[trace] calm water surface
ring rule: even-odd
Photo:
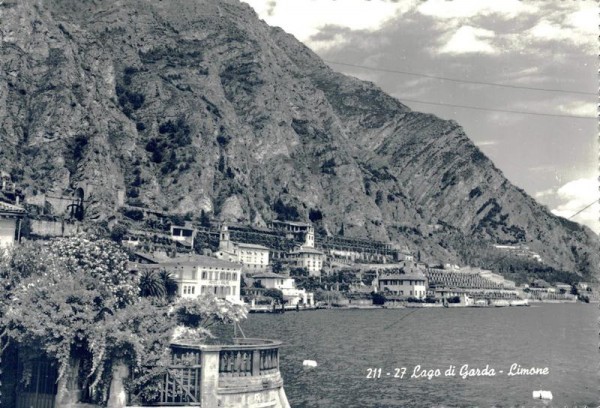
[[[447,309],[325,310],[306,312],[288,312],[282,315],[252,314],[242,327],[248,337],[264,337],[282,340],[284,344],[280,351],[281,371],[284,377],[286,392],[292,408],[311,407],[543,407],[600,407],[600,392],[598,355],[598,305],[570,304],[547,304],[527,307]],[[507,376],[513,362],[524,367],[548,367],[549,375]],[[465,364],[472,368],[494,368],[497,376],[461,378],[458,370]],[[431,379],[410,377],[416,364],[425,369],[441,369],[441,376]],[[532,399],[532,390],[551,390],[554,398],[551,402]],[[382,368],[381,378],[367,379],[368,368]],[[317,360],[318,368],[305,369],[301,363],[306,359]],[[407,367],[404,379],[394,378],[395,368]],[[443,376],[450,365],[456,366],[456,376]]]

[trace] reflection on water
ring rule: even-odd
[[[550,304],[530,307],[448,309],[344,310],[324,310],[276,315],[252,315],[243,326],[247,336],[279,339],[285,343],[281,350],[281,368],[289,401],[293,408],[314,407],[490,407],[598,406],[600,402],[598,379],[598,358],[597,305],[569,304]],[[511,364],[518,364],[523,368],[548,367],[549,375],[508,376]],[[461,378],[460,369],[466,363],[470,369],[495,370],[495,376],[476,376]],[[553,402],[532,400],[533,390],[551,390],[554,397]],[[441,375],[431,378],[410,378],[416,365],[433,376],[438,368]],[[301,366],[304,359],[316,360],[319,366],[311,369]],[[451,365],[455,367],[455,376],[444,375]],[[403,378],[399,378],[403,368],[407,369]],[[375,371],[375,378],[366,378]]]

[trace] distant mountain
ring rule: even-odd
[[[64,194],[85,185],[89,217],[102,219],[115,214],[118,189],[127,191],[127,203],[181,213],[207,211],[219,218],[261,224],[278,216],[314,220],[322,232],[394,241],[420,251],[424,259],[463,262],[465,249],[497,243],[526,244],[552,266],[589,277],[597,273],[600,255],[599,237],[587,228],[555,216],[508,180],[470,140],[457,123],[413,111],[372,84],[333,72],[314,53],[290,35],[259,20],[251,7],[236,1],[136,0],[4,0],[0,5],[0,135],[2,143],[0,166],[16,178],[30,200],[41,194]]]

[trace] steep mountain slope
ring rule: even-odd
[[[0,136],[3,140],[0,166],[13,174],[32,200],[39,194],[62,194],[84,184],[89,201],[88,217],[101,219],[114,212],[118,189],[126,189],[129,203],[183,213],[209,211],[221,218],[260,223],[277,216],[272,207],[279,200],[305,218],[311,209],[322,212],[321,228],[336,234],[342,226],[346,235],[397,241],[420,249],[426,258],[460,261],[454,242],[525,243],[551,265],[587,275],[597,272],[600,259],[598,237],[586,228],[556,217],[506,180],[497,168],[474,146],[457,123],[412,111],[371,84],[333,72],[311,51],[282,30],[264,25],[249,7],[234,0],[221,1],[99,0],[6,0],[0,4]]]

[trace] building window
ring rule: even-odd
[[[205,271],[203,271],[201,275],[201,278],[204,280],[208,279],[207,278],[207,272]]]

